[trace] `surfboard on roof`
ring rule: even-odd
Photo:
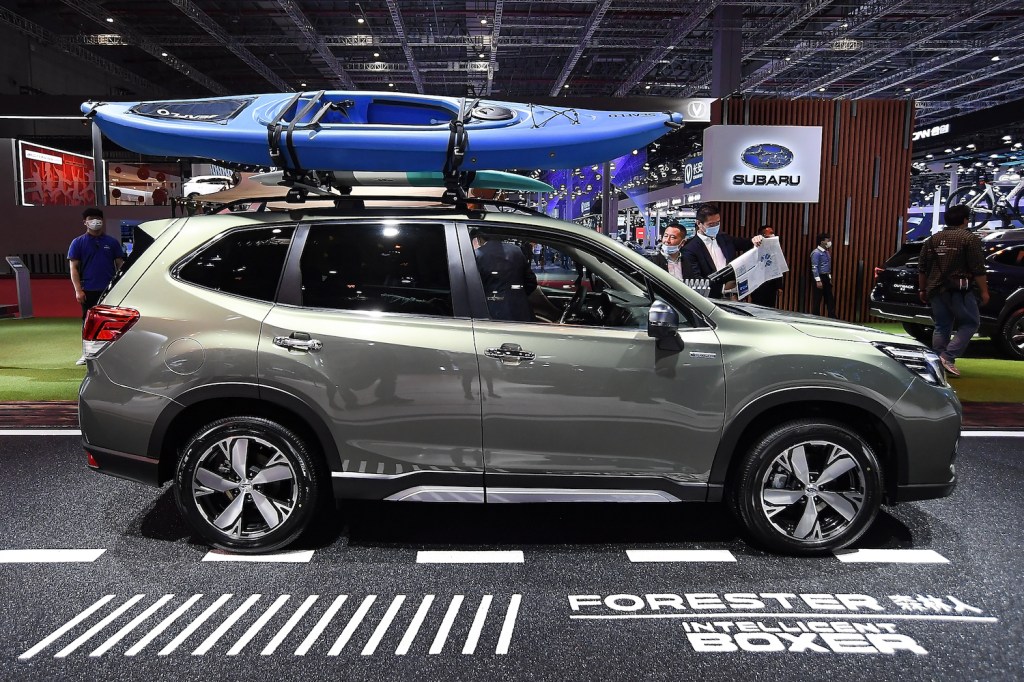
[[[322,91],[314,93],[282,93],[187,100],[82,104],[82,111],[93,118],[103,133],[114,142],[130,150],[149,155],[201,157],[242,164],[301,169],[343,169],[351,171],[439,171],[446,167],[453,139],[452,122],[461,118],[467,138],[460,170],[567,168],[604,162],[645,146],[683,122],[681,113],[605,111],[521,103],[412,94],[353,91]]]

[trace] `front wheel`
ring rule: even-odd
[[[970,209],[969,228],[975,229],[984,225],[995,216],[995,209],[991,196],[983,189],[972,186],[967,186],[959,189],[952,193],[947,201],[946,206],[964,205]]]
[[[836,422],[805,419],[784,423],[765,434],[747,454],[731,484],[729,493],[734,511],[755,541],[772,551],[800,555],[821,554],[844,547],[856,541],[868,528],[878,512],[882,497],[882,473],[876,456],[868,444],[849,428]]]
[[[322,489],[321,477],[305,443],[297,434],[271,420],[253,416],[240,416],[217,420],[200,429],[187,444],[178,463],[175,479],[175,496],[179,509],[194,530],[214,546],[240,553],[255,553],[272,551],[290,544],[304,532],[313,518]]]
[[[1000,328],[997,336],[1000,349],[1010,358],[1016,360],[1024,360],[1024,309],[1019,309],[1009,315]]]

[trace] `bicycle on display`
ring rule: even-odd
[[[1007,194],[997,184],[980,181],[975,185],[962,187],[951,194],[947,202],[947,206],[962,205],[967,206],[971,211],[969,228],[973,229],[984,225],[993,218],[1000,218],[1003,222],[1003,227],[1009,227],[1013,220],[1024,223],[1020,209],[1021,198],[1024,193],[1024,175]]]

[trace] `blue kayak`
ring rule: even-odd
[[[94,118],[102,132],[115,143],[135,152],[152,155],[199,157],[243,164],[313,170],[342,168],[355,171],[438,171],[446,167],[452,142],[463,144],[460,170],[519,168],[568,168],[603,162],[641,148],[683,123],[681,113],[606,111],[398,93],[323,91],[314,93],[282,93],[189,100],[116,103],[83,103],[81,111]],[[461,128],[467,137],[458,139],[451,128]]]

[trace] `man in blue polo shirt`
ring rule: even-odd
[[[104,222],[102,210],[95,208],[86,208],[82,215],[86,229],[86,233],[74,239],[69,248],[68,257],[73,285],[77,301],[81,304],[83,321],[89,308],[96,304],[122,264],[125,257],[120,241],[104,233]],[[75,364],[85,364],[84,356]]]

